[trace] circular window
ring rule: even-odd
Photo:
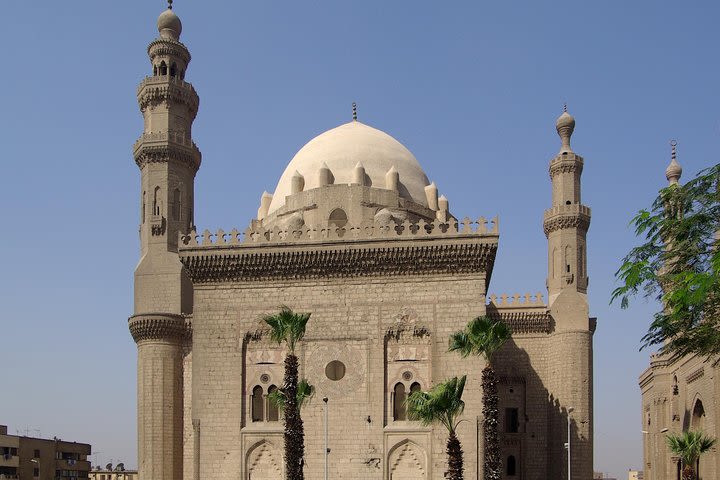
[[[402,375],[403,380],[408,381],[410,381],[413,377],[413,376],[412,372],[408,371],[405,371]]]
[[[270,376],[267,374],[262,374],[260,377],[261,382],[264,383],[268,383],[270,380]]]
[[[325,373],[328,379],[335,381],[341,380],[345,376],[346,368],[342,361],[334,360],[327,364],[325,369]]]

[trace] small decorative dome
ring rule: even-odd
[[[291,194],[291,184],[293,175],[298,172],[305,177],[304,191],[327,185],[351,184],[356,182],[361,167],[364,171],[364,185],[376,188],[386,188],[386,174],[392,169],[399,179],[398,192],[401,197],[427,207],[427,201],[424,189],[430,182],[416,159],[408,149],[391,136],[381,131],[355,120],[320,134],[302,147],[288,165],[277,185],[268,213],[271,214],[285,204],[285,197]]]
[[[667,180],[671,184],[677,184],[681,177],[682,173],[682,169],[681,165],[677,162],[676,157],[677,156],[676,149],[677,142],[673,140],[671,143],[671,162],[665,171]]]
[[[170,38],[174,40],[179,40],[182,30],[182,24],[180,19],[171,8],[169,8],[159,15],[157,23],[159,33],[162,38]]]
[[[575,126],[575,121],[574,117],[565,110],[558,118],[556,122],[556,129],[559,130],[562,128],[569,128],[573,131]]]
[[[560,153],[573,153],[570,144],[570,140],[575,127],[575,118],[567,112],[567,107],[565,104],[564,110],[556,122],[556,130],[561,139],[562,143]]]

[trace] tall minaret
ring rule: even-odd
[[[190,57],[189,51],[179,40],[182,29],[181,21],[173,11],[171,1],[158,20],[159,37],[150,43],[148,50],[151,63],[151,74],[142,81],[136,94],[144,120],[144,132],[134,146],[134,157],[141,173],[140,206],[140,229],[141,259],[135,271],[135,291],[134,314],[129,320],[129,328],[138,348],[138,465],[140,480],[175,480],[183,478],[183,347],[188,338],[185,319],[192,311],[192,286],[177,255],[178,232],[187,232],[193,223],[194,179],[201,162],[201,154],[191,139],[191,127],[199,106],[199,99],[193,87],[184,80]]]
[[[583,168],[583,158],[572,151],[570,141],[575,125],[575,119],[565,110],[556,123],[556,128],[562,142],[560,152],[551,160],[549,170],[552,186],[552,207],[544,212],[544,231],[548,239],[548,272],[547,283],[549,304],[551,305],[562,291],[569,289],[586,294],[588,283],[586,256],[586,235],[590,221],[590,209],[581,203],[581,175]]]
[[[560,152],[550,161],[549,169],[552,186],[552,207],[544,213],[544,230],[548,240],[548,276],[547,280],[549,313],[553,321],[553,330],[548,341],[548,378],[545,384],[553,404],[549,411],[550,436],[553,440],[548,446],[553,459],[567,459],[568,452],[564,447],[567,437],[567,424],[571,425],[572,479],[590,480],[593,473],[593,367],[592,342],[596,323],[589,318],[587,295],[588,279],[586,265],[586,235],[590,221],[590,209],[581,204],[581,178],[583,159],[572,151],[570,141],[575,125],[575,119],[565,111],[556,121],[556,129],[562,141]],[[566,460],[551,462],[548,478],[568,479]]]

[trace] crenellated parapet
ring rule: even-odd
[[[568,205],[561,205],[555,206],[544,211],[544,217],[543,226],[546,237],[551,233],[557,230],[569,228],[577,228],[585,234],[589,228],[591,216],[591,208],[580,204],[572,204]]]
[[[498,224],[496,218],[490,224],[482,218],[475,222],[466,219],[460,223],[424,222],[382,225],[368,224],[357,227],[321,227],[293,230],[280,230],[248,229],[244,235],[235,230],[227,234],[221,230],[215,235],[207,231],[199,237],[195,232],[180,236],[179,254],[186,271],[195,284],[207,283],[362,277],[378,276],[439,275],[479,274],[485,277],[487,283],[493,266],[498,243]]]
[[[147,341],[163,341],[185,343],[188,338],[192,336],[192,323],[188,321],[184,315],[161,313],[145,313],[131,316],[128,320],[129,329],[132,336],[136,343]]]
[[[151,106],[170,103],[175,104],[186,105],[191,114],[191,117],[194,121],[199,108],[199,97],[192,84],[188,83],[176,76],[164,75],[148,76],[142,81],[138,87],[137,92],[138,103],[142,111]]]
[[[415,223],[408,221],[398,224],[391,222],[385,223],[369,222],[356,226],[347,225],[342,227],[331,225],[307,226],[281,229],[277,226],[271,229],[266,229],[260,226],[251,227],[243,232],[234,229],[228,233],[221,229],[214,233],[207,230],[200,234],[195,231],[180,236],[180,248],[205,247],[221,247],[233,245],[251,245],[266,244],[338,241],[353,241],[365,239],[392,239],[453,237],[466,235],[498,237],[499,233],[499,221],[497,216],[490,220],[482,216],[475,222],[466,217],[461,223],[455,221],[445,222],[438,220],[427,222],[421,219]]]
[[[503,294],[499,296],[493,294],[489,296],[489,302],[487,306],[487,315],[491,318],[501,320],[509,326],[514,333],[521,334],[541,333],[546,334],[552,332],[552,326],[548,308],[541,293],[533,294],[527,293],[523,295],[517,294],[511,295]]]

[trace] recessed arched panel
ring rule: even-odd
[[[347,224],[348,220],[347,214],[344,210],[340,208],[335,208],[330,214],[328,222],[329,225],[333,225],[337,227],[343,227]]]
[[[283,474],[281,466],[282,458],[279,451],[273,445],[266,441],[257,444],[250,449],[246,457],[247,472],[246,477],[247,480],[276,480],[281,479]]]
[[[401,442],[391,449],[388,458],[388,480],[427,480],[426,454],[423,448],[409,440]]]

